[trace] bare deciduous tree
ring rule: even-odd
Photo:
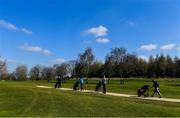
[[[8,75],[7,70],[7,65],[5,60],[0,60],[0,78],[2,79],[6,79],[7,77],[7,73]]]
[[[76,63],[76,68],[75,66],[76,70],[75,68],[77,75],[78,75],[82,74],[86,76],[89,76],[89,71],[90,73],[89,69],[90,71],[90,66],[93,64],[95,57],[93,53],[91,48],[87,48],[84,53],[80,54],[79,55],[78,59]]]
[[[27,71],[28,71],[26,66],[24,65],[20,65],[22,66],[18,66],[16,69],[15,74],[18,80],[26,80],[27,78]]]
[[[31,79],[34,80],[39,80],[42,76],[42,66],[38,65],[35,66],[30,69],[30,70],[29,74]]]
[[[42,75],[43,79],[47,80],[49,83],[52,78],[53,80],[54,75],[54,69],[51,67],[44,67],[42,70]]]

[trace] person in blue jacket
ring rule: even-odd
[[[81,92],[83,90],[84,80],[82,75],[79,80],[80,88]]]

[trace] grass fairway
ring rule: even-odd
[[[23,82],[9,81],[0,81],[0,116],[50,116],[78,116],[76,117],[85,116],[118,116],[135,116],[133,117],[143,116],[141,117],[148,116],[150,117],[155,116],[159,116],[163,117],[168,116],[180,116],[180,103],[176,103],[155,101],[144,100],[129,98],[119,97],[107,96],[100,94],[87,93],[83,93],[71,91],[64,91],[53,89],[37,88],[36,85],[47,85],[51,86],[55,83],[39,82],[33,82],[27,81]],[[109,89],[108,91],[127,93],[137,93],[132,90],[146,83],[146,80],[128,80],[123,87],[119,86],[118,81],[111,81],[109,85],[108,84]],[[160,81],[162,90],[164,93],[167,89],[167,93],[162,94],[174,98],[180,98],[179,86],[172,86],[172,90],[168,90],[171,85],[178,85],[178,81],[168,83],[167,81]],[[94,88],[95,84],[95,81],[90,81],[85,87],[89,89]],[[64,87],[72,86],[73,81],[69,81],[63,84]],[[170,93],[172,92],[177,94]]]
[[[113,80],[109,81],[109,84],[107,84],[107,91],[110,92],[121,93],[128,94],[132,94],[136,95],[137,94],[137,90],[142,87],[142,86],[146,84],[152,86],[152,84],[151,80],[147,79],[136,79],[130,78],[132,79],[125,80],[125,84],[123,85],[120,84],[120,81],[116,80]],[[160,90],[163,96],[163,97],[172,98],[176,98],[180,99],[180,79],[159,79],[158,82],[160,85]],[[96,83],[99,82],[96,80],[88,80],[88,84],[87,82],[84,86],[84,89],[95,90]],[[62,82],[62,87],[68,88],[72,88],[73,85],[75,81],[74,80],[70,80],[63,83]],[[47,85],[54,86],[54,83],[49,83],[45,82],[43,83],[38,83],[41,85]],[[152,94],[153,90],[153,88],[151,88],[149,93]]]

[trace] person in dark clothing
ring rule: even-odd
[[[62,87],[61,82],[61,78],[59,76],[55,85],[55,88],[61,88]]]
[[[105,75],[104,76],[102,79],[103,92],[105,95],[106,93],[106,85],[107,83]]]
[[[58,83],[56,82],[54,86],[54,88],[57,88],[58,87]]]
[[[158,93],[158,94],[161,99],[162,96],[159,90],[159,85],[157,81],[156,80],[152,80],[153,84],[152,88],[153,87],[154,87],[154,91],[152,96],[153,98],[155,94]]]

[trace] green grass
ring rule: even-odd
[[[83,116],[116,116],[116,117],[121,116],[121,117],[126,116],[132,116],[136,117],[143,116],[141,117],[149,116],[147,117],[158,116],[164,117],[167,116],[180,116],[180,103],[175,103],[155,101],[137,99],[133,98],[129,98],[108,96],[101,94],[87,93],[83,93],[71,91],[63,91],[55,89],[51,89],[37,88],[36,85],[44,85],[53,86],[55,83],[48,83],[44,81],[33,82],[29,81],[19,81],[21,82],[13,81],[0,81],[0,117],[14,116],[18,116],[16,117],[23,116],[70,116],[68,117],[74,116],[78,117]],[[110,81],[110,84],[108,86],[108,91],[124,93],[137,94],[134,90],[140,87],[146,83],[152,84],[146,80],[127,80],[125,85],[119,85],[118,81]],[[180,89],[178,85],[180,81],[178,80],[170,82],[161,80],[160,82],[161,88],[163,95],[170,97],[176,98],[180,98],[180,93],[179,89]],[[88,89],[94,89],[96,81],[89,81],[90,82],[84,86]],[[68,81],[67,83],[63,83],[63,87],[72,87],[73,81]]]
[[[127,79],[129,80],[125,80],[125,84],[123,85],[120,84],[120,81],[116,80],[110,80],[108,85],[107,83],[107,91],[110,92],[122,93],[129,94],[137,94],[137,90],[142,87],[142,86],[146,84],[152,86],[152,84],[151,80],[147,79]],[[174,98],[179,98],[180,100],[180,79],[159,79],[158,82],[160,85],[160,92],[162,93],[163,97]],[[95,90],[96,83],[99,81],[95,80],[88,80],[88,84],[87,82],[84,86],[85,89],[94,90]],[[63,83],[62,84],[63,87],[72,88],[73,85],[75,81],[74,80],[70,80]],[[54,84],[53,82],[46,84],[46,82],[42,84],[44,84],[52,86],[54,86]],[[153,88],[150,88],[150,94],[152,94],[153,90]]]

